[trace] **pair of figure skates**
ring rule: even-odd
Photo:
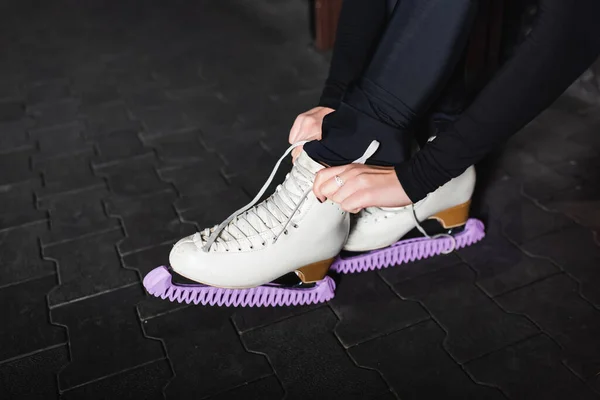
[[[269,186],[280,164],[293,148],[304,143],[298,143],[291,146],[279,160],[264,186],[251,203],[237,211],[219,225],[178,240],[169,255],[170,269],[163,266],[156,268],[146,275],[143,282],[147,291],[157,297],[183,303],[226,306],[286,306],[326,302],[334,297],[335,282],[328,274],[329,270],[342,274],[359,272],[384,268],[440,254],[445,254],[479,241],[485,236],[483,224],[475,219],[469,219],[469,206],[475,183],[475,172],[473,166],[414,205],[396,208],[368,208],[352,216],[330,200],[320,203],[311,190],[317,172],[324,167],[302,152],[283,182],[267,200],[257,203]],[[357,163],[364,163],[378,147],[377,141],[373,143]]]

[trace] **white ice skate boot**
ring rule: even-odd
[[[406,262],[452,251],[471,244],[484,237],[483,225],[479,220],[469,219],[469,209],[476,179],[475,170],[472,165],[464,173],[445,184],[414,205],[396,208],[367,208],[351,218],[351,230],[347,241],[343,249],[347,252],[369,252],[365,254],[350,254],[343,252],[331,268],[338,272],[347,273],[384,268]]]
[[[146,276],[144,283],[150,293],[173,300],[206,304],[243,305],[282,305],[311,303],[325,301],[333,296],[333,282],[326,274],[331,264],[342,248],[347,239],[349,230],[349,215],[336,204],[330,201],[319,203],[312,190],[315,174],[324,167],[302,152],[284,181],[268,199],[256,204],[268,187],[279,165],[293,148],[304,143],[297,143],[291,147],[278,162],[265,185],[250,204],[236,212],[217,227],[211,228],[182,239],[176,243],[170,254],[170,265],[174,272],[194,282],[192,285],[176,285],[171,282],[169,272],[163,267],[159,267]],[[277,281],[292,273],[300,280],[293,287]],[[378,142],[373,142],[362,158],[354,162],[363,163],[377,150]]]

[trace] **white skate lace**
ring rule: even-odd
[[[415,208],[413,203],[411,206],[412,213],[415,223],[416,228],[418,229],[421,234],[430,239],[435,239],[443,237],[447,237],[451,239],[451,245],[449,249],[443,250],[440,252],[443,254],[450,254],[456,249],[457,245],[456,238],[449,234],[445,233],[441,233],[433,235],[429,235],[421,225],[417,217]]]
[[[207,253],[214,244],[224,246],[227,252],[232,241],[241,250],[240,240],[246,240],[253,249],[253,244],[249,237],[259,235],[265,232],[269,232],[277,226],[283,224],[278,233],[273,236],[272,243],[275,243],[282,234],[287,233],[287,228],[298,211],[306,198],[312,190],[312,173],[297,162],[284,181],[269,198],[260,203],[256,204],[267,190],[283,160],[288,156],[293,149],[308,142],[302,141],[291,145],[278,160],[264,185],[250,203],[235,212],[219,225],[202,231],[200,235],[204,243],[202,250]],[[364,164],[375,152],[379,146],[379,142],[372,141],[362,156],[352,163]]]

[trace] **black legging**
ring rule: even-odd
[[[400,181],[411,200],[418,201],[478,161],[549,106],[600,54],[600,0],[539,0],[538,15],[531,32],[450,129],[443,132],[411,158],[407,160],[408,133],[415,122],[437,98],[465,43],[465,33],[469,31],[473,13],[473,3],[468,1],[434,1],[401,0],[382,35],[376,28],[364,29],[372,37],[356,41],[367,44],[371,40],[380,41],[371,59],[362,60],[363,64],[350,67],[356,73],[355,84],[349,85],[335,112],[324,120],[322,141],[309,143],[304,147],[310,156],[331,165],[343,164],[358,157],[372,139],[382,142],[381,150],[375,154],[374,164],[394,165]],[[350,22],[349,11],[371,6],[372,1],[345,0],[343,13]],[[340,79],[331,76],[340,62],[335,57],[345,51],[334,51],[329,83]],[[333,98],[332,89],[325,89],[323,99]],[[344,19],[340,18],[340,37],[344,39]],[[369,22],[374,23],[383,17],[372,17]],[[386,11],[384,5],[372,9]],[[346,41],[345,49],[351,48]]]
[[[410,153],[413,123],[423,116],[444,87],[465,47],[476,10],[476,2],[472,0],[401,0],[395,8],[386,26],[386,1],[379,0],[369,13],[370,21],[362,22],[368,25],[365,35],[354,17],[360,17],[362,10],[371,6],[369,0],[344,2],[340,30],[353,29],[356,38],[361,40],[360,46],[356,46],[357,56],[353,61],[358,64],[363,60],[360,56],[370,55],[370,62],[363,73],[361,66],[344,66],[336,70],[332,67],[341,65],[335,56],[352,54],[353,49],[348,47],[334,55],[331,72],[351,70],[360,76],[344,91],[343,99],[332,113],[325,118],[323,126],[323,137],[321,141],[308,143],[304,148],[311,157],[331,165],[345,164],[350,160],[359,158],[372,140],[377,140],[382,144],[369,162],[378,165],[394,165],[407,159]],[[374,21],[386,27],[385,31],[378,41],[376,49],[371,56],[371,36],[379,35],[378,29],[370,26]],[[349,10],[353,13],[350,20],[346,20]]]

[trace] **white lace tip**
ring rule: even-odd
[[[368,159],[373,156],[375,152],[376,152],[380,145],[379,141],[373,140],[360,158],[354,161],[353,163],[358,164],[365,164]]]

